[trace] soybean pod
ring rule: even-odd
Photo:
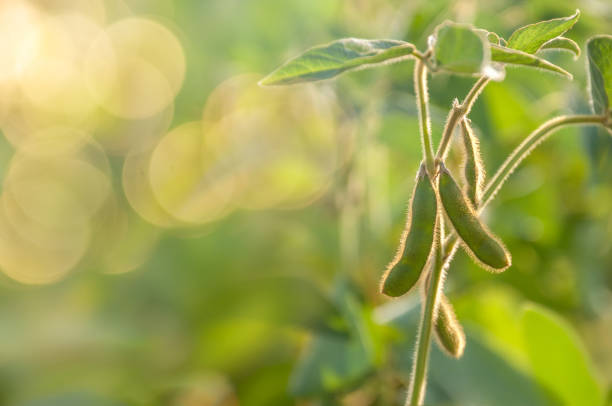
[[[464,191],[466,195],[470,200],[474,207],[478,206],[484,189],[485,173],[484,167],[481,156],[479,141],[472,129],[470,120],[465,116],[461,122],[461,131],[464,150],[463,175],[464,177]]]
[[[486,269],[496,272],[500,272],[511,266],[511,256],[501,241],[491,233],[489,229],[480,221],[473,206],[457,184],[443,163],[439,163],[439,193],[442,206],[455,230],[462,241],[465,249],[478,264]]]
[[[466,340],[464,331],[455,314],[453,307],[446,297],[442,293],[438,306],[437,317],[435,323],[435,335],[438,346],[451,356],[455,358],[460,358],[464,352]]]
[[[386,270],[382,279],[380,289],[382,293],[392,297],[398,297],[408,292],[418,281],[434,247],[434,239],[437,210],[437,201],[435,192],[424,165],[422,163],[417,174],[416,182],[409,205],[406,226],[401,238],[399,248],[395,257]]]

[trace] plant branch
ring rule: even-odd
[[[427,70],[425,62],[421,59],[417,59],[414,72],[414,84],[418,108],[420,124],[421,142],[423,150],[423,154],[428,172],[431,177],[433,175],[434,165],[433,145],[432,144],[430,118],[428,106],[427,75]]]
[[[408,396],[406,400],[406,406],[420,406],[424,397],[426,385],[426,377],[432,330],[435,321],[436,309],[439,299],[439,293],[442,289],[444,254],[442,245],[444,228],[442,224],[443,217],[440,211],[436,220],[435,251],[430,268],[432,273],[426,280],[424,288],[426,296],[425,302],[422,306],[421,316],[415,351],[416,357],[413,362],[413,367]]]
[[[462,119],[470,112],[474,103],[484,88],[490,81],[489,77],[481,76],[476,82],[470,90],[461,104],[456,98],[453,102],[453,105],[446,122],[441,141],[436,154],[436,160],[444,159],[449,147],[453,132]]]
[[[592,115],[574,115],[570,116],[560,116],[549,120],[541,125],[524,139],[515,149],[504,162],[485,187],[477,213],[481,213],[487,205],[491,202],[508,178],[523,160],[528,156],[530,152],[551,135],[554,131],[569,125],[605,125],[608,119],[604,116]],[[448,236],[443,245],[443,251],[446,259],[449,253],[455,248],[457,240],[457,235],[453,231]]]
[[[413,371],[406,406],[420,406],[425,392],[427,367],[432,328],[435,321],[437,303],[445,272],[449,266],[459,246],[457,235],[453,230],[445,240],[442,233],[438,234],[435,262],[431,264],[431,273],[430,282],[425,287],[427,296],[421,316],[419,331],[416,347],[416,358],[413,364]],[[486,187],[478,209],[479,213],[489,204],[509,176],[526,157],[529,153],[556,130],[569,125],[591,124],[598,125],[605,125],[607,121],[607,116],[586,115],[559,116],[546,122],[531,133],[510,155],[498,170]],[[443,218],[441,213],[438,217],[438,222]]]
[[[569,125],[592,124],[599,124],[604,125],[607,119],[605,116],[591,115],[573,115],[571,116],[561,116],[551,119],[544,123],[530,134],[509,156],[495,174],[484,190],[479,211],[489,204],[509,176],[524,159],[528,156],[531,151],[552,134],[553,131]]]

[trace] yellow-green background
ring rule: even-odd
[[[280,89],[258,89],[256,81],[288,58],[313,45],[343,37],[403,39],[423,48],[434,27],[446,19],[470,23],[506,37],[520,25],[582,11],[581,19],[567,35],[582,46],[591,34],[612,34],[612,3],[605,0],[580,1],[218,0],[165,0],[1,1],[0,76],[0,174],[3,178],[0,241],[0,350],[0,405],[21,406],[111,405],[164,406],[400,405],[406,390],[418,315],[418,294],[389,302],[378,293],[378,279],[395,252],[421,153],[410,62],[349,74],[331,82]],[[604,406],[612,380],[612,138],[599,130],[571,128],[554,135],[514,173],[487,212],[487,221],[513,254],[513,266],[498,276],[479,269],[461,252],[449,270],[445,289],[467,331],[467,349],[462,361],[451,360],[433,348],[427,405],[539,405]],[[530,69],[508,68],[505,82],[489,84],[470,115],[479,136],[487,172],[492,175],[509,151],[540,123],[556,115],[588,111],[584,54],[577,61],[565,52],[545,55],[572,73],[574,80]],[[118,34],[117,64],[141,55],[153,70],[150,83],[128,63],[125,81],[112,88],[96,75],[96,68],[110,62],[95,42],[123,23],[127,34]],[[438,141],[451,100],[465,96],[473,79],[439,75],[429,79],[434,139]],[[332,325],[348,325],[348,338],[319,328],[332,311],[321,300],[335,300],[345,321],[331,320]],[[73,14],[95,27],[96,36],[61,19]],[[167,30],[162,38],[141,28],[149,22]],[[60,135],[76,133],[78,152]],[[51,264],[44,255],[52,246],[54,258],[64,265]],[[71,165],[76,160],[90,166],[91,174]],[[108,94],[91,96],[99,86]],[[128,104],[118,108],[114,96]],[[14,175],[19,164],[25,178]]]

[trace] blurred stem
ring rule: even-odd
[[[484,76],[479,78],[470,90],[461,104],[456,98],[453,102],[453,105],[446,122],[441,141],[436,154],[436,160],[443,160],[447,153],[454,130],[461,121],[471,110],[472,106],[486,85],[489,83],[490,79]]]
[[[426,298],[422,308],[419,330],[417,337],[416,348],[416,357],[413,362],[412,374],[406,406],[417,406],[421,405],[424,398],[426,386],[426,377],[432,330],[435,321],[436,307],[438,303],[442,282],[444,256],[442,248],[442,242],[444,239],[443,232],[444,228],[442,224],[443,217],[440,211],[436,219],[435,248],[435,254],[432,258],[433,262],[430,267],[432,273],[425,283]]]
[[[417,101],[419,115],[421,134],[421,141],[423,150],[423,154],[428,172],[432,176],[434,172],[434,159],[431,132],[430,118],[428,106],[427,73],[426,63],[420,58],[416,60],[414,74],[414,84]]]

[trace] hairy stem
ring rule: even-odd
[[[417,101],[419,115],[421,134],[421,142],[423,150],[423,155],[426,163],[426,167],[430,176],[433,175],[434,165],[434,160],[430,119],[428,104],[427,77],[427,70],[426,65],[423,59],[417,59],[414,72],[414,84]]]
[[[569,125],[592,124],[599,124],[603,125],[606,121],[606,116],[588,115],[573,115],[571,116],[562,116],[556,117],[544,123],[530,134],[509,156],[495,174],[484,190],[479,211],[481,211],[494,197],[509,176],[524,159],[528,156],[530,152],[556,130]]]
[[[489,83],[490,79],[482,75],[476,82],[470,90],[462,103],[459,103],[457,99],[454,100],[452,108],[447,119],[440,144],[436,153],[436,159],[444,159],[448,150],[453,133],[456,127],[467,114],[469,114],[474,103],[486,85]]]
[[[541,125],[524,139],[507,158],[486,186],[477,212],[481,213],[484,209],[493,199],[508,178],[518,166],[537,146],[551,135],[554,131],[569,125],[605,125],[607,119],[605,116],[589,115],[574,115],[570,116],[560,116],[549,120]],[[449,254],[457,248],[457,234],[451,231],[443,245],[443,252],[445,259],[446,267],[452,258]]]
[[[426,298],[422,308],[419,330],[416,345],[416,355],[414,360],[409,392],[406,402],[406,406],[421,406],[424,397],[426,385],[426,377],[432,329],[435,321],[436,309],[442,285],[445,264],[449,263],[455,249],[445,252],[443,244],[443,217],[440,211],[438,218],[435,254],[429,267],[431,273],[428,284],[424,287]],[[429,118],[427,94],[427,70],[424,60],[418,59],[416,63],[414,77],[420,117],[423,152],[429,174],[433,177],[435,170]],[[478,96],[490,79],[481,77],[474,85],[461,105],[456,100],[445,127],[441,143],[436,154],[436,158],[444,158],[453,130],[461,120],[471,109]]]
[[[444,228],[442,224],[443,217],[440,211],[437,217],[435,251],[430,268],[432,273],[425,284],[424,288],[426,296],[425,302],[422,306],[421,318],[415,352],[416,354],[413,364],[412,374],[406,406],[417,406],[421,405],[425,394],[426,382],[426,377],[432,330],[435,321],[436,309],[439,299],[439,293],[442,287],[444,254],[442,245]]]
[[[413,371],[408,398],[405,406],[420,406],[424,397],[427,366],[432,327],[435,320],[435,312],[444,273],[450,264],[459,246],[457,234],[453,231],[445,240],[441,232],[438,235],[438,246],[434,263],[431,264],[431,275],[429,286],[425,286],[427,296],[425,305],[421,315],[420,326],[416,347],[416,357],[413,364]],[[512,172],[526,158],[529,153],[556,130],[569,125],[605,125],[607,121],[607,116],[585,115],[573,115],[553,118],[543,124],[531,133],[510,155],[502,165],[485,188],[478,210],[480,212],[489,204]],[[437,221],[441,221],[443,216],[440,214]]]

